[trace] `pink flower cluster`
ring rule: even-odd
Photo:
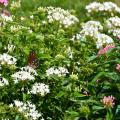
[[[102,101],[104,105],[104,106],[108,108],[109,107],[113,107],[115,104],[114,99],[115,101],[115,96],[114,98],[111,94],[111,96],[104,96],[103,100]]]
[[[108,50],[113,49],[111,48],[115,48],[115,45],[107,45],[106,47],[102,48],[98,51],[98,56],[100,56],[108,52]]]
[[[6,7],[8,4],[8,0],[0,0],[0,4],[4,4]]]
[[[117,70],[120,72],[120,64],[117,64],[116,69]]]

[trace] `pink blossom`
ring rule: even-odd
[[[0,4],[4,4],[6,7],[8,4],[8,0],[0,0]]]
[[[116,37],[119,39],[120,41],[120,35]]]
[[[111,96],[104,96],[104,99],[103,97],[102,101],[104,105],[104,106],[108,108],[109,107],[113,107],[115,104],[114,99],[115,101],[115,96],[114,98],[111,94]]]
[[[110,49],[115,48],[115,45],[107,45],[106,47],[102,48],[98,51],[98,56],[100,56],[108,52]]]
[[[117,64],[116,69],[117,70],[120,72],[120,64]]]

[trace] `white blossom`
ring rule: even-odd
[[[50,92],[49,87],[50,86],[43,84],[45,83],[35,83],[32,87],[31,91],[29,91],[33,94],[40,94],[41,96],[45,96],[46,94]]]
[[[21,1],[19,0],[17,1],[12,1],[12,2],[10,6],[11,9],[16,9],[21,7]]]
[[[85,23],[82,25],[82,30],[80,31],[80,35],[87,36],[95,37],[99,32],[99,31],[103,30],[103,26],[101,25],[99,21],[89,21]]]
[[[15,47],[13,44],[8,44],[7,47],[3,48],[5,49],[9,50],[7,51],[8,53],[14,51]]]
[[[0,74],[0,86],[4,86],[9,85],[9,84],[8,80],[2,77],[1,76]]]
[[[19,69],[22,71],[19,71],[13,74],[12,77],[14,79],[14,83],[17,83],[22,80],[23,81],[29,80],[27,81],[31,80],[35,80],[35,76],[37,76],[38,75],[36,71],[36,70],[29,66],[26,66]]]
[[[73,35],[71,39],[72,41],[79,40],[83,37],[80,33],[75,34],[77,35]]]
[[[68,57],[71,59],[73,59],[73,52],[71,48],[72,47],[68,47],[67,52]]]
[[[17,83],[22,80],[23,81],[30,80],[34,80],[36,78],[32,75],[31,74],[31,73],[24,71],[19,71],[15,73],[12,75],[12,79],[13,78],[15,83]]]
[[[31,30],[29,29],[31,28],[20,25],[12,25],[14,26],[10,26],[10,31],[13,32],[17,32],[23,30]]]
[[[97,49],[99,49],[103,47],[105,46],[103,45],[113,44],[114,44],[114,43],[113,39],[109,36],[104,34],[98,33],[100,34],[97,34],[96,38],[97,42],[96,40],[96,45]]]
[[[26,19],[23,17],[20,18],[22,22],[24,20]]]
[[[49,22],[52,22],[57,21],[61,24],[65,26],[66,28],[77,23],[78,22],[79,22],[78,18],[73,15],[70,14],[68,10],[65,10],[58,7],[58,8],[51,7],[47,7],[46,10],[48,14],[47,19],[48,17]]]
[[[46,75],[49,76],[53,75],[64,76],[69,73],[67,69],[63,67],[60,67],[56,68],[52,67],[47,70],[46,71]]]
[[[31,15],[30,18],[33,19],[34,17],[35,16]]]
[[[108,28],[108,32],[113,34],[115,36],[119,36],[120,34],[120,18],[117,16],[109,18],[106,22],[106,27]]]
[[[86,6],[86,8],[88,12],[88,13],[95,12],[108,12],[112,14],[112,13],[116,12],[120,13],[120,9],[115,3],[109,2],[102,2],[104,3],[96,2],[92,2],[94,3],[90,3],[90,4]]]
[[[34,120],[38,120],[40,117],[41,119],[40,120],[42,120],[43,119],[41,113],[40,113],[36,110],[36,106],[29,101],[28,101],[25,103],[22,102],[17,100],[14,100],[14,104],[9,106],[13,107],[13,106],[17,107],[19,112],[23,113],[23,114],[27,119]]]
[[[25,66],[25,67],[20,68],[22,72],[23,71],[28,72],[33,75],[38,75],[36,71],[36,70],[29,66]]]
[[[17,59],[10,55],[6,53],[2,53],[4,54],[0,54],[0,62],[1,64],[14,65],[16,64]]]
[[[11,15],[6,15],[4,12],[3,14],[2,12],[1,17],[4,22],[9,21],[11,21],[12,23],[13,20]]]

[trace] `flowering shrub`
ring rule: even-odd
[[[120,8],[115,4],[111,2],[105,2],[101,3],[97,2],[90,3],[89,5],[84,6],[84,10],[86,10],[85,21],[82,21],[78,14],[73,10],[68,10],[62,7],[45,6],[41,6],[38,4],[30,11],[25,10],[25,6],[24,1],[12,1],[0,0],[1,7],[0,24],[0,30],[1,34],[0,39],[0,120],[94,120],[92,119],[98,120],[102,119],[111,120],[119,120],[120,118],[120,71],[120,61],[119,57],[120,47],[120,24],[119,19]]]

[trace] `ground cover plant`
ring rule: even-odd
[[[74,4],[74,2],[68,0],[64,1],[60,0],[56,1],[49,1],[44,2],[36,0],[26,1],[15,0],[17,1],[0,0],[1,9],[0,20],[0,120],[119,120],[120,118],[120,53],[120,8],[117,1],[96,1],[86,0],[81,2],[76,0],[78,4]]]

